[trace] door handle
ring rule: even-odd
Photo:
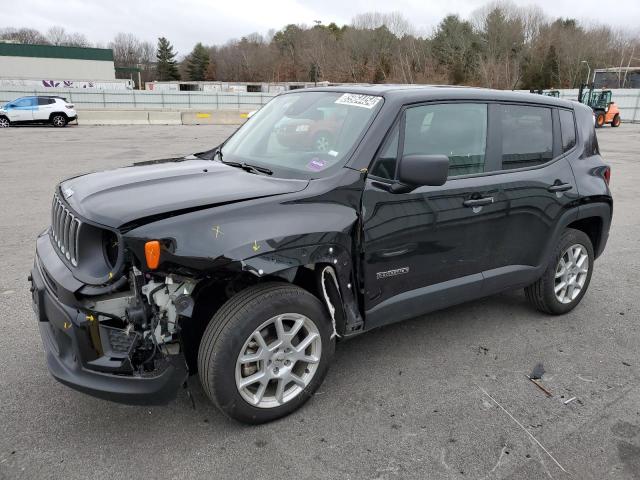
[[[493,197],[481,197],[483,198],[471,199],[467,200],[462,203],[466,207],[478,207],[486,205],[492,204],[494,201]]]
[[[554,193],[567,191],[572,189],[573,187],[571,184],[567,183],[557,183],[548,187],[547,191]]]

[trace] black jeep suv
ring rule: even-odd
[[[321,384],[333,356],[335,341],[381,326],[509,289],[524,288],[531,303],[545,314],[564,314],[575,307],[587,291],[595,260],[605,248],[612,215],[612,199],[608,186],[610,171],[599,154],[592,112],[587,106],[538,95],[467,88],[374,86],[308,89],[279,95],[254,115],[223,144],[207,152],[76,177],[62,182],[54,192],[50,226],[38,237],[35,262],[31,275],[33,297],[50,371],[61,382],[95,396],[130,403],[163,403],[171,399],[190,374],[198,373],[206,394],[228,416],[251,424],[279,418],[301,406]],[[327,128],[339,119],[339,128]]]

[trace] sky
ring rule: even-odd
[[[335,22],[339,25],[348,24],[356,14],[373,11],[382,12],[398,11],[411,21],[419,33],[428,34],[446,14],[456,13],[466,19],[475,10],[485,5],[487,0],[248,0],[0,0],[0,27],[29,27],[44,31],[53,26],[63,26],[67,31],[83,33],[91,42],[105,46],[119,32],[133,33],[140,39],[155,42],[159,36],[166,36],[181,55],[187,54],[198,41],[207,45],[222,44],[231,39],[255,32],[265,34],[271,29],[279,29],[290,23],[312,25],[316,19],[325,24]],[[540,6],[548,16],[577,18],[588,23],[601,23],[632,30],[640,36],[640,0],[619,0],[611,4],[597,0],[514,0],[515,5],[525,6],[534,4]]]

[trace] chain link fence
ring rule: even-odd
[[[94,110],[103,109],[138,109],[151,110],[156,109],[167,110],[216,109],[248,111],[258,109],[276,95],[275,93],[223,92],[180,92],[129,90],[98,90],[76,89],[44,88],[38,89],[10,88],[6,87],[0,90],[0,105],[23,96],[50,95],[61,96],[80,109]]]
[[[640,122],[640,89],[612,89],[612,99],[616,104],[620,111],[620,116],[623,121],[630,122]],[[578,89],[564,89],[560,91],[560,98],[568,100],[577,100],[579,91]]]
[[[228,110],[249,111],[258,109],[274,97],[277,93],[225,92],[192,92],[120,90],[99,90],[44,88],[32,89],[4,87],[0,91],[0,105],[22,96],[45,95],[57,95],[63,97],[80,109],[95,110],[106,109],[183,110]],[[612,89],[613,99],[620,110],[622,120],[628,122],[640,122],[640,89]],[[578,89],[565,89],[560,91],[560,98],[571,100],[576,100],[578,95]]]

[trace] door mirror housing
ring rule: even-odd
[[[436,155],[407,155],[402,157],[399,165],[398,174],[399,181],[406,185],[416,188],[420,186],[441,186],[446,182],[449,168],[449,158],[445,155],[440,154]]]

